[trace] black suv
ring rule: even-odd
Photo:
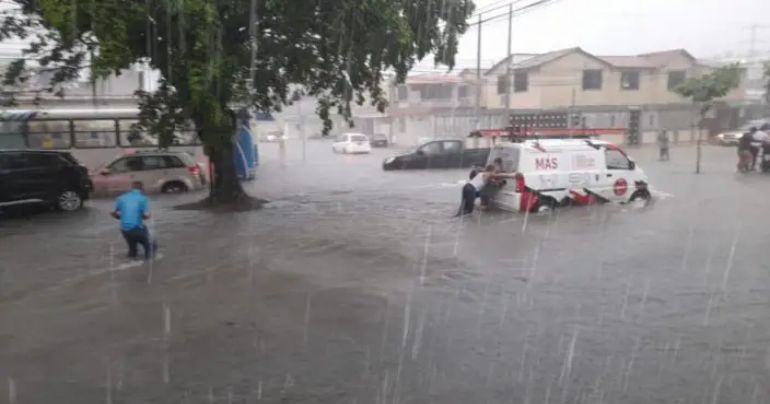
[[[46,203],[59,210],[66,211],[75,211],[82,207],[84,201],[89,197],[92,187],[87,168],[82,165],[73,157],[69,153],[56,151],[22,150],[0,150],[0,209],[7,206],[34,203]]]

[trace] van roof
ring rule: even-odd
[[[514,148],[537,151],[594,151],[600,146],[605,146],[609,144],[607,141],[580,139],[539,139],[535,140],[528,140],[516,143],[499,143],[495,147],[510,148]]]

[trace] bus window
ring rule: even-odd
[[[28,124],[27,139],[28,147],[36,149],[67,149],[71,147],[70,128],[69,121],[63,120],[43,120],[41,121],[30,121]]]
[[[119,122],[120,145],[124,147],[150,147],[159,145],[157,137],[136,126],[138,124],[138,120],[125,120],[121,119]]]
[[[74,124],[75,148],[97,148],[114,147],[117,145],[116,138],[115,120],[73,120]]]

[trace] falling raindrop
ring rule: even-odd
[[[428,259],[428,255],[430,246],[430,241],[432,230],[432,226],[428,226],[427,229],[423,250],[423,254],[421,262],[420,279],[420,285],[424,286],[425,282],[426,272]]]
[[[642,299],[640,306],[639,313],[635,323],[639,323],[639,322],[644,314],[646,302],[647,302],[648,295],[650,286],[650,281],[648,278],[645,282]]]
[[[733,266],[733,262],[738,241],[738,233],[737,231],[731,244],[727,262],[726,267],[723,278],[722,285],[722,292],[724,293],[728,282],[731,271]]]
[[[9,404],[16,404],[17,400],[17,393],[16,382],[13,378],[9,377],[7,380],[8,390],[9,400]]]
[[[308,341],[309,335],[308,337],[309,332],[310,314],[312,299],[312,294],[308,294],[306,301],[304,318],[303,337],[303,345],[307,348]]]
[[[575,348],[577,339],[579,332],[579,328],[576,326],[573,332],[569,347],[567,353],[559,380],[559,384],[563,386],[567,385],[569,381],[575,352]]]
[[[163,304],[163,308],[164,330],[164,336],[168,337],[170,335],[171,331],[171,313],[170,308],[168,304]]]

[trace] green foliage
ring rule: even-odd
[[[366,95],[381,112],[388,104],[382,87],[383,71],[392,70],[400,82],[417,60],[434,53],[438,62],[452,67],[460,35],[467,29],[466,20],[474,10],[474,3],[467,0],[257,0],[258,25],[251,24],[251,0],[13,0],[21,10],[20,16],[7,16],[0,26],[0,39],[35,37],[25,57],[39,59],[39,66],[31,68],[52,70],[53,78],[45,91],[61,92],[63,84],[76,78],[82,69],[90,66],[93,76],[102,77],[142,61],[161,71],[163,84],[156,94],[140,94],[142,126],[161,134],[161,144],[167,144],[174,127],[190,118],[200,130],[204,144],[211,148],[220,148],[229,144],[229,137],[223,135],[233,124],[231,109],[250,108],[263,111],[278,110],[289,101],[295,85],[320,100],[318,114],[325,120],[325,132],[332,128],[328,112],[334,109],[350,121],[351,103],[363,103]],[[4,82],[5,86],[20,85],[30,64],[21,63],[8,70]],[[255,65],[251,71],[252,32],[258,46]]]
[[[718,68],[704,75],[690,78],[681,83],[675,88],[675,92],[686,98],[688,98],[695,103],[702,104],[708,104],[714,100],[723,97],[731,90],[739,86],[743,71],[737,64]]]

